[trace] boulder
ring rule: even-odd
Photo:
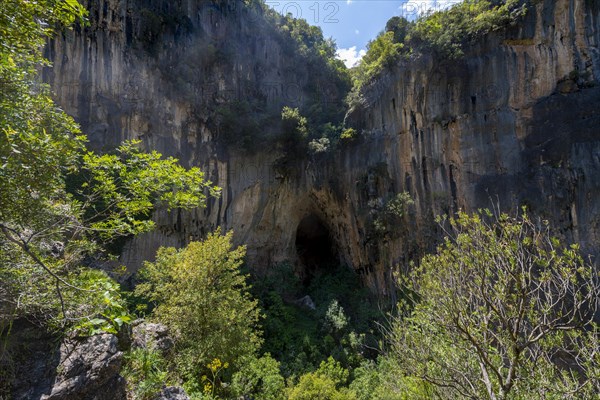
[[[118,341],[116,336],[111,334],[102,334],[80,340],[76,339],[65,339],[59,348],[60,360],[56,370],[56,375],[49,394],[42,395],[40,399],[47,400],[126,400],[126,382],[119,374],[124,354],[118,350]]]
[[[179,387],[171,386],[169,387],[165,387],[155,398],[155,400],[188,400],[190,399],[186,393],[183,388]]]
[[[309,295],[307,295],[295,301],[294,304],[295,304],[301,307],[306,308],[313,310],[315,310],[316,306],[314,302]]]
[[[168,327],[162,324],[136,321],[133,325],[132,334],[132,348],[145,348],[153,350],[157,350],[164,354],[168,352],[174,345],[173,340],[170,335]]]

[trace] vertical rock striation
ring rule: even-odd
[[[450,62],[427,56],[396,66],[366,88],[363,103],[349,111],[346,122],[362,133],[358,139],[327,155],[316,155],[291,168],[281,168],[278,149],[257,144],[257,152],[242,152],[222,139],[229,133],[237,140],[249,136],[244,123],[228,131],[222,106],[245,100],[251,103],[250,113],[261,111],[260,129],[277,134],[280,107],[339,101],[340,93],[331,94],[326,81],[315,82],[314,68],[293,54],[257,9],[239,2],[201,1],[100,0],[89,5],[91,26],[67,33],[47,46],[55,68],[44,72],[59,104],[80,123],[95,148],[109,148],[124,139],[140,138],[146,146],[180,158],[185,164],[202,166],[211,180],[223,188],[223,196],[204,209],[191,212],[156,213],[159,230],[128,242],[121,259],[134,270],[143,259],[152,259],[158,245],[182,245],[219,226],[234,230],[236,242],[248,244],[249,261],[258,271],[286,260],[298,262],[297,236],[310,237],[300,223],[310,217],[332,238],[333,255],[363,275],[365,283],[382,295],[390,294],[391,271],[431,249],[440,235],[433,222],[435,214],[495,205],[510,211],[525,203],[536,216],[551,220],[567,240],[579,241],[586,252],[599,253],[600,231],[600,105],[599,5],[589,0],[544,0],[532,4],[523,24],[502,33],[491,34],[467,52],[466,58]],[[385,218],[385,204],[405,190],[415,202],[393,226],[377,227],[378,218]],[[248,117],[235,112],[234,120]]]

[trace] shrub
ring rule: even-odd
[[[231,365],[233,370],[239,368],[245,358],[253,356],[262,342],[258,328],[258,322],[260,314],[256,301],[251,298],[246,281],[246,276],[241,274],[239,269],[246,251],[244,247],[232,248],[232,231],[222,236],[218,230],[210,235],[202,242],[192,242],[185,249],[162,248],[158,251],[155,263],[146,263],[140,274],[142,281],[135,289],[137,295],[147,298],[154,306],[153,317],[168,325],[176,337],[175,359],[179,372],[185,379],[196,383],[196,387],[201,387],[198,378],[209,373],[206,366],[215,359]]]
[[[429,385],[436,397],[452,399],[459,397],[484,398],[592,398],[600,389],[597,328],[593,322],[600,303],[600,283],[596,268],[581,257],[578,245],[564,246],[551,234],[547,223],[532,221],[526,213],[518,217],[503,215],[495,217],[488,211],[472,215],[461,213],[455,219],[443,220],[448,236],[435,254],[424,257],[419,267],[402,283],[414,306],[407,304],[405,316],[395,320],[391,336],[392,354],[399,367],[396,376],[406,376]]]
[[[353,128],[348,128],[344,130],[341,135],[340,138],[345,141],[351,141],[355,139],[358,135],[356,130]]]
[[[135,348],[124,355],[125,364],[121,372],[123,376],[127,381],[129,390],[134,400],[148,400],[153,399],[166,383],[168,375],[166,362],[160,352],[143,348]]]
[[[347,383],[349,374],[347,370],[342,367],[339,362],[335,361],[332,357],[328,357],[327,361],[323,361],[315,372],[308,373],[302,376],[297,385],[288,390],[288,399],[291,400],[351,400],[356,399],[354,393],[344,387]]]
[[[284,379],[280,374],[279,368],[280,366],[279,362],[272,358],[268,352],[260,358],[252,358],[248,360],[240,370],[233,375],[232,384],[232,391],[237,397],[248,396],[264,400],[277,400],[282,398],[285,385]]]

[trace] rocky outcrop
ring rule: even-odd
[[[551,220],[565,239],[580,242],[585,250],[597,254],[600,240],[600,135],[600,88],[595,87],[600,76],[600,19],[598,3],[584,0],[543,0],[530,4],[527,18],[513,30],[489,35],[469,51],[464,59],[450,62],[426,56],[398,66],[365,89],[365,102],[350,112],[346,122],[361,132],[360,138],[328,155],[315,156],[300,164],[281,168],[277,149],[264,146],[251,154],[220,145],[224,125],[218,122],[215,106],[227,104],[226,92],[261,101],[273,110],[307,100],[311,77],[304,62],[292,62],[271,29],[240,3],[181,1],[175,11],[167,7],[164,12],[177,17],[171,25],[163,21],[159,37],[147,25],[156,4],[149,1],[102,0],[91,6],[92,26],[84,31],[69,33],[50,44],[48,53],[56,66],[44,76],[56,93],[56,101],[79,121],[96,147],[108,147],[125,138],[141,138],[146,146],[180,158],[188,165],[200,165],[223,190],[221,198],[194,212],[157,213],[158,230],[129,242],[121,258],[133,271],[144,259],[152,259],[158,245],[182,245],[218,226],[234,230],[236,243],[247,244],[249,261],[256,269],[269,268],[288,259],[309,275],[311,265],[334,257],[362,275],[366,284],[382,295],[388,295],[394,266],[404,266],[434,246],[439,236],[432,219],[436,214],[496,205],[509,211],[525,203],[536,216]],[[388,201],[406,190],[414,201],[394,227],[376,227]],[[210,43],[218,53],[233,45],[233,57],[226,63],[212,62],[205,44]],[[299,89],[298,95],[287,99],[285,87]],[[261,127],[277,129],[275,121],[263,120]],[[277,88],[272,103],[267,95],[273,82]],[[235,126],[230,132],[240,138],[247,133]],[[327,238],[329,249],[323,249],[322,241],[309,238]],[[307,258],[304,249],[319,249]],[[143,48],[143,37],[151,47]],[[186,35],[185,25],[194,28]]]
[[[119,350],[117,337],[109,333],[85,338],[59,338],[26,321],[19,320],[14,323],[9,335],[3,338],[4,342],[0,354],[0,364],[2,368],[2,380],[0,386],[0,395],[17,400],[33,400],[37,399],[54,400],[126,400],[125,390],[126,382],[119,374],[124,354]]]
[[[169,333],[169,329],[165,325],[137,320],[132,325],[132,339],[131,348],[143,348],[160,351],[164,355],[174,346],[174,342]]]
[[[176,387],[170,386],[163,389],[155,398],[155,400],[189,400],[189,396],[187,396],[186,392],[180,387]]]
[[[117,337],[110,334],[103,334],[90,337],[83,340],[65,340],[60,347],[60,361],[57,367],[57,374],[49,394],[42,395],[40,399],[48,400],[126,400],[125,390],[126,386],[125,380],[119,375],[123,357],[123,353],[117,350]]]
[[[503,33],[489,35],[469,52],[465,59],[454,62],[446,62],[429,57],[398,66],[365,91],[365,102],[349,115],[349,121],[365,133],[365,142],[359,147],[379,148],[382,155],[370,161],[384,163],[389,177],[388,190],[410,192],[416,203],[417,220],[425,221],[437,213],[495,206],[515,212],[524,204],[535,216],[549,220],[565,240],[579,242],[586,253],[599,254],[600,232],[599,184],[600,150],[600,74],[600,27],[598,5],[593,2],[550,0],[529,5],[530,10],[525,20],[516,28]],[[385,196],[385,188],[381,188],[377,196]]]

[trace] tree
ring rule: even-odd
[[[298,108],[292,108],[285,106],[282,110],[281,116],[282,124],[282,133],[280,137],[280,142],[281,148],[284,153],[283,159],[287,161],[293,161],[297,159],[305,153],[307,148],[307,140],[308,134],[307,119],[301,115]]]
[[[516,218],[500,214],[493,223],[485,221],[493,216],[488,211],[482,215],[459,213],[457,219],[448,219],[448,235],[436,254],[427,256],[404,282],[407,298],[415,302],[404,318],[395,319],[390,337],[392,345],[391,356],[397,360],[401,375],[420,379],[432,385],[438,398],[517,399],[544,398],[592,398],[600,389],[598,333],[593,318],[598,309],[600,292],[597,270],[580,256],[578,245],[564,246],[552,236],[547,223],[535,224],[526,213]]]
[[[394,16],[387,21],[385,29],[386,32],[393,32],[393,38],[395,43],[404,43],[407,35],[411,26],[411,24],[406,18],[398,16]]]
[[[169,326],[176,336],[176,361],[179,371],[191,383],[199,384],[198,379],[207,372],[206,367],[212,360],[217,359],[232,366],[234,370],[242,364],[245,358],[254,355],[261,343],[260,333],[257,327],[260,314],[256,301],[249,294],[245,276],[240,271],[245,253],[245,247],[232,248],[232,231],[222,236],[219,230],[211,234],[202,242],[192,242],[185,249],[161,248],[154,263],[146,263],[140,274],[141,283],[135,289],[137,294],[149,300],[154,307],[152,317]]]
[[[241,369],[233,375],[232,384],[232,388],[237,398],[242,398],[245,396],[251,396],[258,399],[265,400],[277,400],[283,398],[283,393],[285,386],[285,382],[280,373],[280,363],[267,353],[259,358],[251,357]]]
[[[403,53],[404,43],[398,43],[394,42],[395,34],[394,30],[381,33],[373,40],[367,44],[367,51],[361,61],[352,71],[354,82],[354,86],[353,90],[360,90],[361,87],[366,84],[385,69],[395,64],[400,59],[400,55]]]
[[[33,1],[5,0],[0,10],[0,133],[0,290],[0,332],[16,318],[27,317],[57,328],[75,327],[87,333],[95,333],[98,329],[113,331],[129,318],[117,286],[105,273],[90,270],[87,266],[107,258],[106,246],[119,237],[147,231],[153,227],[150,216],[154,207],[202,207],[208,193],[216,195],[218,190],[210,186],[199,169],[184,170],[173,158],[164,159],[156,152],[146,154],[139,150],[136,142],[125,143],[113,155],[100,155],[87,151],[84,137],[76,123],[52,102],[47,86],[39,83],[38,68],[50,65],[41,52],[46,40],[62,29],[66,29],[78,19],[84,24],[85,10],[76,0],[39,0]]]
[[[316,371],[307,373],[301,376],[298,383],[288,391],[288,399],[293,400],[351,400],[356,399],[355,393],[344,387],[347,383],[349,372],[340,365],[341,364],[330,357],[326,361],[322,361],[319,367]]]

